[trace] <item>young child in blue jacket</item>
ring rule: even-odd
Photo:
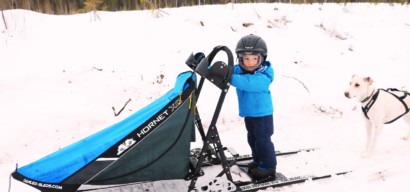
[[[267,53],[267,47],[265,42],[261,37],[251,34],[243,37],[239,40],[235,49],[239,64],[235,65],[231,83],[236,89],[239,106],[239,116],[244,117],[245,125],[247,132],[247,140],[252,152],[253,158],[253,162],[248,164],[248,172],[255,178],[260,179],[275,176],[277,163],[274,145],[271,139],[274,131],[273,118],[273,107],[271,94],[269,88],[274,78],[274,71],[269,61],[266,61]]]

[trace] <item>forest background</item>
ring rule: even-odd
[[[164,8],[205,5],[223,4],[232,3],[293,3],[297,4],[302,3],[349,3],[353,2],[388,3],[397,3],[406,4],[410,3],[410,0],[0,0],[0,11],[3,16],[3,10],[14,9],[24,9],[49,14],[55,14],[59,15],[64,14],[72,14],[83,13],[93,11],[116,11],[139,10],[151,10]]]

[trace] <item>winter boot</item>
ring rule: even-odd
[[[258,164],[252,161],[253,162],[248,163],[247,166],[248,170],[248,174],[252,174],[252,170],[258,167]]]
[[[275,178],[276,173],[276,169],[275,168],[265,169],[267,168],[263,168],[257,167],[259,168],[254,168],[251,172],[252,176],[256,179],[258,180],[265,179],[270,179],[274,180]]]

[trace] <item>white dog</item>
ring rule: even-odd
[[[393,122],[402,116],[406,123],[410,126],[410,106],[410,93],[404,91],[400,91],[396,89],[378,89],[373,84],[373,80],[369,77],[362,77],[357,75],[353,75],[348,90],[344,93],[347,98],[354,98],[361,102],[364,118],[366,122],[367,134],[367,140],[366,149],[363,154],[363,157],[368,157],[373,153],[381,131],[384,125]],[[403,139],[408,141],[410,138],[410,131]]]

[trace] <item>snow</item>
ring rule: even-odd
[[[301,148],[319,148],[313,152],[305,152],[287,157],[279,157],[277,170],[290,177],[302,174],[327,174],[331,172],[354,171],[348,174],[320,181],[309,181],[303,184],[264,191],[334,191],[374,191],[406,191],[406,183],[410,175],[410,143],[401,139],[409,131],[407,126],[402,120],[385,126],[373,156],[366,158],[361,157],[365,142],[365,132],[360,106],[343,95],[351,76],[356,73],[370,75],[380,87],[389,88],[410,89],[409,73],[410,47],[410,6],[398,4],[276,4],[234,4],[175,8],[141,11],[103,12],[58,16],[37,13],[24,10],[6,10],[7,30],[4,23],[0,21],[0,124],[2,131],[0,138],[0,190],[7,191],[11,181],[11,191],[30,192],[35,189],[9,178],[16,165],[23,166],[123,119],[153,101],[172,88],[177,75],[189,69],[184,63],[190,53],[201,52],[208,54],[216,45],[226,45],[233,51],[239,38],[250,33],[262,36],[268,44],[269,58],[275,70],[275,80],[271,87],[275,109],[275,133],[272,139],[277,150],[287,150]],[[238,115],[236,94],[233,86],[228,93],[217,125],[224,146],[233,147],[240,153],[249,153],[243,121]],[[203,89],[198,105],[205,129],[210,122],[220,91],[208,82]],[[114,116],[113,106],[117,112],[124,106],[128,99],[132,99],[119,116]],[[226,62],[225,54],[216,58]],[[196,142],[191,147],[199,147],[202,143]],[[245,28],[242,23],[253,23]]]

